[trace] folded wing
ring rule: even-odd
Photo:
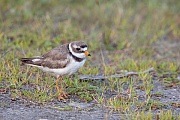
[[[23,62],[21,63],[32,66],[37,66],[35,67],[41,66],[55,69],[67,67],[66,66],[69,64],[70,60],[67,56],[68,55],[67,52],[69,51],[62,49],[64,46],[59,47],[55,48],[42,56],[40,56],[29,58],[23,58],[19,59]]]

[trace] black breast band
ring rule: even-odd
[[[69,49],[69,43],[67,47],[68,47],[69,54],[76,60],[74,61],[81,62],[85,59],[83,58],[76,57],[75,55],[72,54],[72,53]]]

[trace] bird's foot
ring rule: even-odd
[[[63,91],[59,93],[58,98],[59,102],[61,100],[66,101],[65,98],[68,98],[65,92]]]

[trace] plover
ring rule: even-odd
[[[56,88],[58,92],[58,100],[66,100],[63,98],[67,98],[67,96],[63,90],[63,86],[62,83],[63,77],[61,76],[67,75],[71,75],[76,72],[77,72],[79,68],[81,68],[84,64],[86,60],[86,56],[91,56],[87,50],[88,47],[87,44],[81,41],[75,41],[68,44],[64,44],[57,47],[51,50],[45,54],[41,56],[38,56],[30,58],[23,58],[19,59],[21,60],[23,64],[36,67],[42,70],[42,71],[54,74],[57,77],[56,82]],[[60,78],[60,84],[61,86],[59,90],[58,82]]]

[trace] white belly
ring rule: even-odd
[[[47,67],[38,66],[40,67],[37,67],[45,72],[49,72],[52,73],[56,75],[70,75],[78,71],[78,69],[82,67],[84,64],[86,60],[87,59],[82,60],[84,61],[78,62],[73,59],[72,58],[70,62],[65,68],[57,69],[51,69]]]

